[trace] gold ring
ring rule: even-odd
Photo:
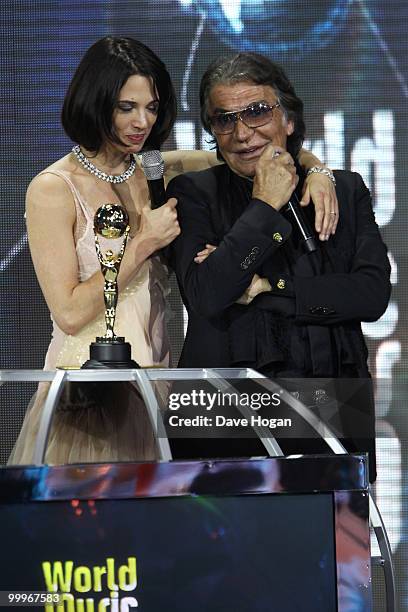
[[[332,215],[336,215],[338,214],[334,211],[330,211],[330,214]]]

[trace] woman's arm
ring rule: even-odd
[[[315,209],[315,228],[319,235],[320,240],[328,240],[329,236],[335,233],[339,216],[339,208],[335,189],[335,185],[325,174],[314,173],[306,176],[303,187],[302,198],[300,204],[304,206],[308,205],[312,199]],[[319,159],[311,152],[302,148],[298,155],[298,161],[302,168],[307,172],[310,168],[317,167],[325,167]]]
[[[99,270],[85,281],[79,282],[79,269],[73,234],[76,218],[75,207],[70,190],[62,179],[52,174],[41,174],[34,179],[28,189],[26,198],[27,228],[31,254],[38,280],[49,309],[59,327],[67,334],[75,334],[85,325],[94,319],[104,308],[103,290],[104,282],[102,274]],[[125,287],[137,273],[141,265],[154,251],[165,246],[178,235],[179,230],[175,208],[176,202],[174,199],[155,212],[146,207],[142,210],[141,227],[133,240],[127,246],[118,278],[119,287]]]
[[[334,184],[326,175],[314,173],[306,177],[304,184],[301,205],[306,206],[312,201],[315,207],[315,227],[321,240],[327,240],[331,234],[334,234],[337,226],[339,212],[337,198]],[[222,163],[217,158],[215,152],[196,150],[176,150],[163,153],[165,165],[165,174],[166,184],[177,175],[192,171],[198,171]],[[306,149],[301,149],[298,156],[299,163],[306,172],[313,167],[326,167],[315,155]]]
[[[202,150],[177,150],[173,151],[163,152],[163,157],[165,164],[165,177],[167,183],[176,176],[187,172],[203,170],[221,163],[217,158],[215,152],[213,152]]]
[[[310,277],[296,276],[292,281],[294,285],[293,301],[296,305],[296,321],[303,324],[329,325],[340,324],[350,321],[375,321],[383,314],[388,304],[391,287],[389,279],[390,269],[386,248],[382,240],[374,218],[369,191],[358,174],[350,175],[347,181],[348,189],[353,188],[352,197],[345,191],[343,184],[344,212],[343,219],[354,219],[355,227],[351,244],[356,244],[349,272],[332,272]],[[292,299],[287,295],[278,295],[274,292],[270,293],[271,285],[267,278],[261,278],[256,273],[249,286],[237,302],[246,305],[250,304],[255,297],[263,293],[263,307],[273,311],[276,307],[276,298]],[[216,251],[216,246],[207,243],[204,249],[197,253],[194,262],[201,264]],[[331,258],[335,263],[338,257],[340,267],[346,247],[343,245],[331,252]],[[351,231],[350,220],[342,234]],[[346,248],[350,251],[350,245]]]

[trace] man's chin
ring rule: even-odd
[[[256,166],[255,162],[250,164],[238,164],[233,167],[230,166],[233,171],[241,176],[245,177],[246,178],[254,178],[256,171]]]
[[[248,172],[247,170],[240,168],[230,166],[232,165],[227,164],[232,171],[234,173],[241,177],[253,180],[255,176],[255,171],[251,172]]]

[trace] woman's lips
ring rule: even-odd
[[[138,134],[136,135],[127,135],[128,140],[132,143],[135,144],[139,144],[144,141],[145,135],[146,134]]]

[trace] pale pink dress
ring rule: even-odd
[[[103,406],[66,405],[55,412],[45,463],[56,464],[78,462],[148,460],[156,458],[155,442],[145,408],[137,393],[127,383],[115,383],[108,394],[113,402],[105,402]],[[142,366],[169,367],[169,346],[167,338],[165,320],[165,298],[167,291],[167,270],[157,257],[150,257],[141,267],[136,277],[119,295],[115,325],[115,333],[126,338],[132,348],[132,358]],[[89,345],[98,336],[103,336],[106,330],[104,317],[102,312],[99,317],[87,325],[75,335],[67,335],[53,322],[53,334],[46,356],[44,370],[51,370],[57,367],[79,368],[89,357]],[[93,219],[97,206],[93,206],[85,201],[66,173],[60,170],[52,170],[53,174],[60,176],[68,185],[75,201],[76,211],[75,242],[79,265],[79,280],[84,281],[100,269],[94,245]],[[49,383],[40,383],[36,394],[28,409],[20,434],[9,460],[9,464],[28,464],[32,462],[34,447],[43,405],[49,388]]]

